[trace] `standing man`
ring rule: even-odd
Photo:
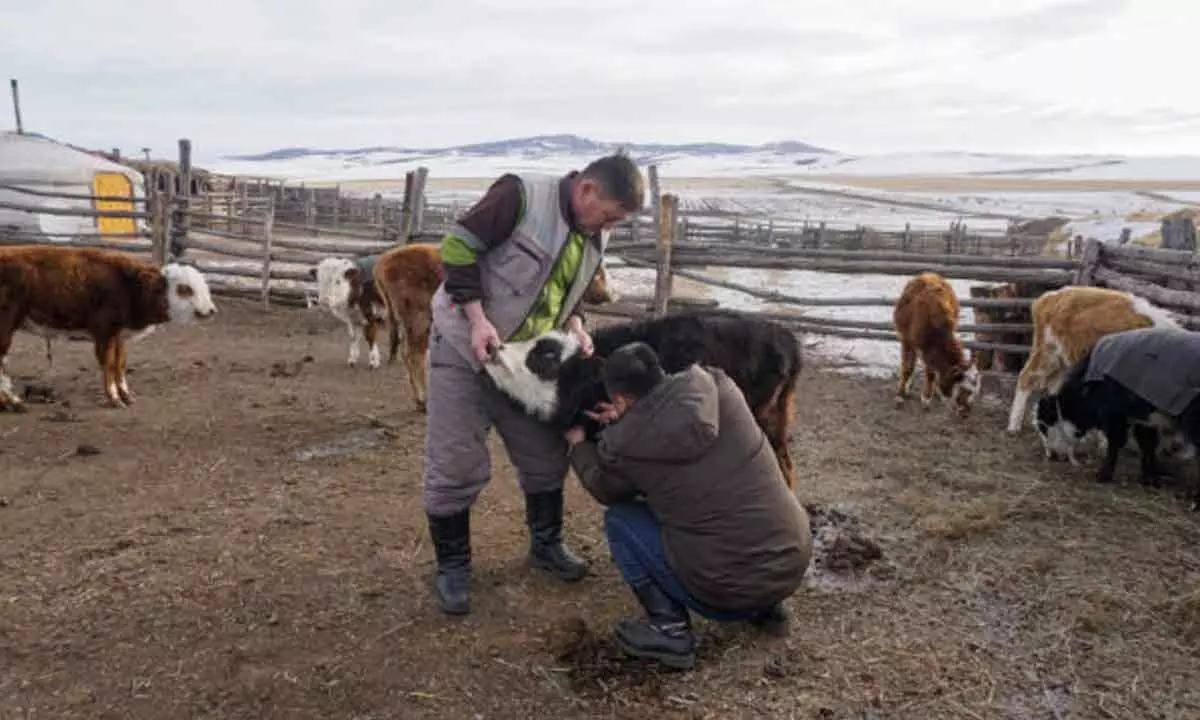
[[[643,207],[645,191],[642,175],[631,159],[619,153],[595,160],[582,170],[559,177],[536,174],[507,174],[499,178],[444,238],[441,248],[447,278],[433,297],[424,481],[424,501],[437,562],[436,594],[443,612],[460,615],[470,611],[470,508],[492,475],[487,435],[494,424],[514,466],[525,497],[531,561],[566,582],[582,579],[588,567],[562,543],[563,485],[569,466],[563,437],[509,402],[482,371],[482,363],[500,343],[527,339],[555,328],[564,328],[578,338],[585,352],[591,353],[591,342],[578,306],[605,253],[609,228]]]

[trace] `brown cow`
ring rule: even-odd
[[[431,322],[431,299],[445,277],[439,245],[413,244],[395,248],[384,253],[376,263],[373,272],[376,291],[382,300],[390,330],[389,364],[394,362],[400,345],[400,330],[404,335],[404,362],[415,404],[419,411],[425,412],[427,397],[427,379],[426,364]]]
[[[1180,328],[1179,324],[1166,311],[1151,304],[1142,297],[1114,289],[1086,286],[1068,286],[1041,294],[1030,306],[1035,328],[1031,353],[1018,377],[1016,391],[1011,405],[1007,433],[1018,433],[1034,393],[1058,394],[1070,371],[1103,336],[1120,331],[1149,327]]]
[[[928,407],[936,390],[939,395],[952,401],[954,409],[961,418],[968,415],[980,386],[979,371],[971,362],[956,332],[960,306],[953,289],[945,279],[936,273],[924,272],[911,279],[906,285],[894,308],[893,319],[901,345],[901,365],[895,400],[900,404],[906,399],[914,373],[918,353],[924,366],[925,382],[920,396],[923,406]]]
[[[180,324],[212,316],[216,311],[204,276],[195,268],[171,262],[162,267],[111,250],[32,245],[0,248],[0,409],[22,410],[23,406],[7,373],[6,358],[17,330],[47,338],[84,334],[94,341],[96,358],[102,369],[105,395],[114,407],[124,407],[134,402],[125,377],[126,341],[142,338],[167,321]]]

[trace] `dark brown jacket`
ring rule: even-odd
[[[764,609],[790,596],[800,585],[809,564],[812,542],[806,511],[787,488],[775,456],[738,387],[722,370],[694,365],[665,381],[601,433],[596,443],[582,442],[572,451],[573,466],[585,489],[604,506],[632,499],[639,492],[662,524],[663,542],[669,564],[681,582],[699,600],[715,608],[735,611]]]

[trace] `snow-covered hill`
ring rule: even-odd
[[[897,153],[857,156],[792,141],[753,146],[722,143],[668,144],[600,141],[573,135],[546,135],[440,148],[378,147],[343,149],[283,148],[255,154],[201,159],[205,166],[221,172],[319,182],[347,182],[397,179],[417,165],[427,166],[436,178],[488,178],[509,170],[562,170],[579,167],[598,156],[622,147],[641,165],[657,164],[663,174],[675,177],[722,177],[846,175],[850,177],[948,175],[994,178],[1085,180],[1200,180],[1200,156],[1136,157],[1113,155],[1012,155],[957,152]]]

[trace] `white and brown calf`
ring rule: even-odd
[[[380,327],[388,321],[388,310],[385,302],[376,290],[371,264],[365,259],[354,260],[330,256],[308,271],[317,284],[318,305],[326,308],[332,315],[345,323],[350,337],[350,344],[347,364],[354,367],[360,358],[360,344],[364,339],[369,348],[368,364],[370,369],[377,369],[381,364],[381,354],[378,341]]]

